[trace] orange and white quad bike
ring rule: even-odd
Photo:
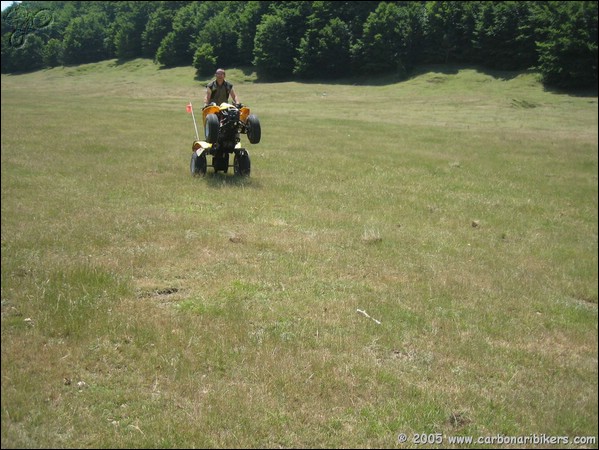
[[[197,139],[197,129],[196,138],[192,145],[192,154],[190,168],[192,176],[205,176],[208,167],[213,167],[215,173],[220,171],[227,173],[229,167],[233,167],[235,175],[250,176],[251,166],[249,152],[241,146],[240,134],[246,134],[251,144],[259,144],[261,137],[261,129],[258,117],[250,113],[250,109],[242,104],[223,103],[219,106],[213,103],[203,108],[202,112],[205,135],[205,141]],[[229,165],[229,154],[234,154],[233,165]],[[211,165],[208,165],[208,156],[211,156]]]

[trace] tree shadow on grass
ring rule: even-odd
[[[527,74],[538,74],[539,82],[547,92],[582,97],[590,97],[597,96],[597,88],[573,89],[558,89],[543,84],[539,72],[531,69],[513,70],[499,70],[473,64],[428,64],[414,67],[409,73],[402,75],[395,73],[380,73],[360,75],[356,75],[349,77],[332,79],[325,76],[317,79],[300,79],[296,77],[289,77],[285,79],[274,80],[259,75],[255,83],[274,83],[295,82],[308,85],[313,84],[365,86],[385,86],[405,82],[427,74],[436,74],[441,77],[458,75],[460,71],[472,70],[500,81],[508,81]]]
[[[582,88],[578,89],[572,88],[569,89],[549,86],[544,85],[543,87],[546,92],[557,95],[563,95],[582,98],[595,97],[595,102],[598,95],[598,87]]]
[[[447,76],[457,75],[460,71],[469,70],[473,70],[500,80],[507,81],[515,78],[529,71],[524,70],[516,71],[495,70],[475,65],[457,64],[431,64],[416,66],[406,74],[390,73],[379,73],[360,75],[356,75],[346,78],[339,78],[333,79],[329,78],[307,79],[290,78],[282,81],[294,81],[305,84],[353,85],[358,86],[385,86],[405,82],[417,77],[428,74],[437,74]],[[274,82],[260,77],[255,81],[258,83],[270,83]]]

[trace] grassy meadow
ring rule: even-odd
[[[572,95],[544,90],[535,73],[487,72],[465,67],[427,67],[407,81],[381,77],[317,83],[262,83],[251,72],[233,68],[226,73],[242,100],[261,119],[262,143],[253,146],[242,136],[253,163],[249,179],[209,171],[206,177],[191,178],[189,164],[195,131],[185,105],[191,100],[199,119],[206,80],[194,80],[194,68],[159,69],[147,60],[113,61],[1,77],[2,448],[274,448],[279,447],[596,448],[598,431],[597,303],[598,299],[598,108],[596,95]],[[568,444],[454,444],[449,437],[568,436]]]

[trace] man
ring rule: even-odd
[[[221,68],[216,70],[216,79],[214,80],[206,86],[205,106],[211,103],[218,105],[224,102],[228,102],[229,97],[230,95],[236,104],[240,103],[239,99],[233,88],[233,85],[225,79],[225,70]]]

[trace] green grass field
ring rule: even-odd
[[[161,70],[146,60],[118,64],[114,61],[2,77],[2,217],[2,448],[203,448],[344,447],[597,448],[598,422],[597,304],[598,98],[545,91],[534,73],[481,72],[473,68],[427,67],[407,81],[383,78],[324,83],[260,83],[251,72],[232,68],[227,74],[242,99],[261,120],[263,142],[253,146],[242,136],[252,158],[251,178],[209,173],[204,179],[190,177],[189,164],[195,131],[185,106],[191,99],[199,118],[205,80],[195,80],[192,67]],[[529,437],[536,435],[568,437],[568,444],[500,443],[497,436]],[[471,445],[449,442],[457,436],[488,439]]]

